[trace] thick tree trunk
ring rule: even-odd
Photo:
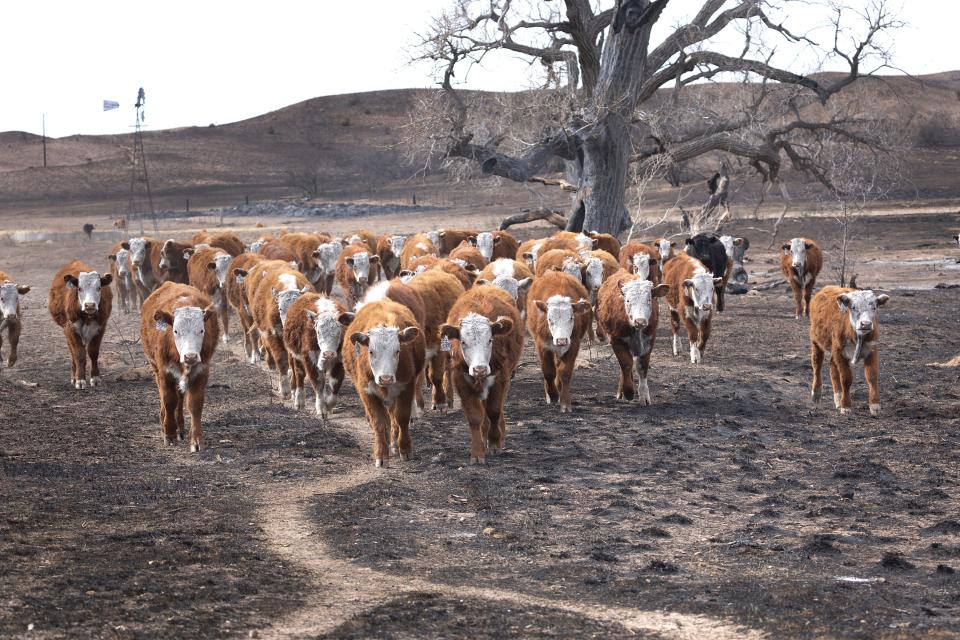
[[[600,125],[598,135],[584,143],[584,161],[582,181],[584,212],[583,229],[616,235],[631,226],[625,203],[629,158],[632,149],[628,126],[618,114],[609,114]]]

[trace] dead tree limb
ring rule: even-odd
[[[527,223],[544,220],[561,229],[565,229],[567,222],[567,218],[559,213],[555,211],[545,208],[541,208],[534,210],[525,209],[520,213],[506,218],[500,223],[499,230],[505,230],[514,225]]]

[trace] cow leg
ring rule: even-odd
[[[804,290],[803,303],[803,308],[804,314],[808,319],[810,315],[810,305],[811,299],[813,292],[815,282],[812,279],[811,282],[807,284]]]
[[[717,298],[717,311],[723,313],[724,309],[725,287],[726,279],[725,277],[724,280],[719,287],[715,287]]]
[[[326,385],[325,375],[319,368],[306,358],[302,362],[304,369],[303,373],[309,382],[313,390],[315,398],[315,414],[326,421],[326,413],[324,409],[323,396],[323,391]]]
[[[495,381],[489,390],[486,402],[486,413],[488,424],[488,432],[487,437],[488,449],[492,455],[498,453],[503,449],[506,429],[504,413],[504,406],[509,384],[509,379]],[[500,374],[505,378],[505,373]]]
[[[391,422],[391,417],[379,398],[365,393],[362,397],[366,417],[373,433],[373,455],[376,467],[387,466],[389,458],[388,438]]]
[[[545,399],[547,404],[552,404],[558,402],[559,398],[559,394],[555,383],[556,375],[556,365],[553,351],[543,348],[538,350],[538,354],[540,361],[544,381]]]
[[[831,354],[831,359],[829,365],[829,370],[833,392],[833,396],[835,409],[839,410],[841,407],[841,380],[835,356]]]
[[[559,360],[557,378],[559,389],[559,401],[561,413],[567,413],[571,412],[571,393],[572,381],[577,355],[579,350],[578,345],[574,344]]]
[[[446,354],[443,361],[444,375],[444,392],[448,409],[452,409],[454,405],[454,389],[453,372],[451,368],[451,364],[449,354]]]
[[[440,350],[431,360],[429,366],[429,377],[432,388],[432,410],[441,410],[447,403],[445,384],[445,378],[447,354]]]
[[[819,405],[822,394],[822,367],[824,356],[824,351],[815,343],[811,345],[812,386],[811,384],[811,401],[815,406]]]
[[[800,320],[803,315],[803,286],[793,280],[790,283],[793,292],[795,304],[795,319]]]
[[[864,373],[868,388],[868,396],[869,410],[872,416],[879,416],[881,409],[878,383],[879,365],[879,355],[875,346],[864,360]]]
[[[622,339],[616,338],[611,340],[611,345],[620,367],[620,374],[616,399],[624,399],[630,401],[634,400],[634,383],[632,371],[633,365],[633,357],[629,349]]]
[[[702,321],[698,328],[698,336],[697,345],[699,356],[698,363],[702,357],[706,344],[711,333],[712,323],[712,318],[710,318],[705,321]]]
[[[292,352],[288,352],[288,362],[290,370],[290,375],[292,391],[292,405],[295,410],[304,408],[305,404],[305,393],[303,381],[304,379],[304,361],[295,356]]]
[[[262,334],[261,339],[266,342],[268,356],[273,362],[278,375],[277,390],[281,398],[286,398],[290,393],[290,382],[288,376],[288,359],[285,348],[281,340],[273,331]]]
[[[86,347],[90,361],[90,375],[89,382],[91,387],[96,387],[102,383],[99,367],[99,357],[100,349],[104,333],[106,327],[102,327],[100,331],[94,336]]]
[[[324,420],[328,417],[337,403],[338,395],[345,376],[345,371],[342,362],[338,362],[331,367],[330,372],[326,375],[325,382],[323,389],[325,410],[323,414]]]
[[[670,311],[670,316],[672,340],[672,348],[674,356],[680,356],[680,338],[679,334],[680,326],[680,317],[679,312],[671,308]]]
[[[457,376],[457,387],[464,415],[467,420],[470,432],[470,464],[485,464],[486,446],[483,436],[483,428],[488,419],[483,402],[473,390],[466,388],[465,383],[461,380],[462,374]]]
[[[64,331],[70,352],[72,363],[72,371],[71,384],[77,389],[85,389],[87,385],[86,378],[86,348],[79,335],[75,332],[69,323],[64,327]]]
[[[634,365],[636,369],[637,377],[637,393],[640,404],[647,406],[651,405],[652,403],[647,380],[648,377],[649,365],[652,349],[644,355],[640,356],[635,359]]]
[[[397,444],[401,461],[409,461],[412,450],[412,441],[409,429],[410,420],[415,398],[419,389],[409,385],[400,393],[390,411],[393,425],[397,428]]]
[[[12,323],[8,328],[8,333],[9,351],[7,365],[9,367],[14,367],[18,358],[18,347],[19,339],[21,334],[22,326],[18,318],[18,320]]]
[[[157,382],[161,406],[160,410],[161,428],[164,444],[170,445],[175,444],[178,438],[178,426],[177,415],[180,396],[177,386],[176,381],[167,374],[162,372],[157,374]]]
[[[221,339],[223,343],[227,343],[228,341],[230,316],[230,309],[226,304],[222,304],[218,309],[218,313],[223,330]],[[225,297],[227,293],[223,292],[220,294]]]
[[[186,391],[185,398],[190,414],[191,420],[189,435],[190,452],[200,452],[203,438],[202,421],[202,414],[207,387],[208,373],[200,373],[194,379]],[[181,400],[181,421],[182,415],[183,400]]]
[[[850,414],[852,407],[851,391],[852,379],[852,371],[849,363],[840,350],[834,350],[832,354],[832,360],[835,364],[840,384],[840,396],[839,410],[841,415]]]
[[[698,325],[693,322],[684,315],[684,322],[686,330],[687,330],[690,354],[690,359],[692,364],[700,364],[701,356],[699,345],[700,338],[699,336]]]

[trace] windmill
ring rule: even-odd
[[[139,222],[140,233],[143,233],[143,214],[148,213],[153,221],[154,233],[158,230],[157,221],[152,198],[143,143],[142,124],[145,119],[145,93],[142,86],[138,92],[135,108],[134,140],[131,171],[130,194],[126,217],[129,223],[129,218],[136,218]]]

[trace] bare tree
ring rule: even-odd
[[[652,167],[676,186],[683,163],[717,151],[742,158],[760,174],[765,192],[774,185],[787,197],[780,171],[785,164],[833,190],[831,177],[816,157],[826,133],[856,145],[874,146],[853,121],[830,119],[824,107],[861,78],[889,64],[885,35],[899,25],[885,0],[848,0],[864,6],[857,10],[836,0],[700,0],[700,8],[654,46],[650,31],[660,22],[670,0],[453,0],[450,9],[436,17],[421,40],[416,59],[434,61],[441,90],[414,118],[421,135],[421,162],[471,163],[484,173],[523,183],[562,170],[566,183],[576,186],[566,227],[618,233],[631,226],[626,194],[633,165]],[[490,98],[467,92],[453,84],[458,74],[502,51],[541,63],[543,87],[511,97],[515,110],[497,109]],[[776,66],[778,45],[816,52],[822,64],[844,63],[845,72],[827,77],[801,73]],[[820,10],[832,24],[826,44],[795,34],[785,25],[787,9]],[[702,82],[726,80],[725,98],[712,102]],[[739,52],[727,53],[721,43],[734,36],[743,40]],[[728,90],[730,81],[740,81],[736,91]]]
[[[321,166],[308,162],[304,162],[299,168],[290,169],[287,173],[287,185],[296,188],[304,197],[311,198],[315,198],[320,195],[323,185],[323,181],[324,175]]]

